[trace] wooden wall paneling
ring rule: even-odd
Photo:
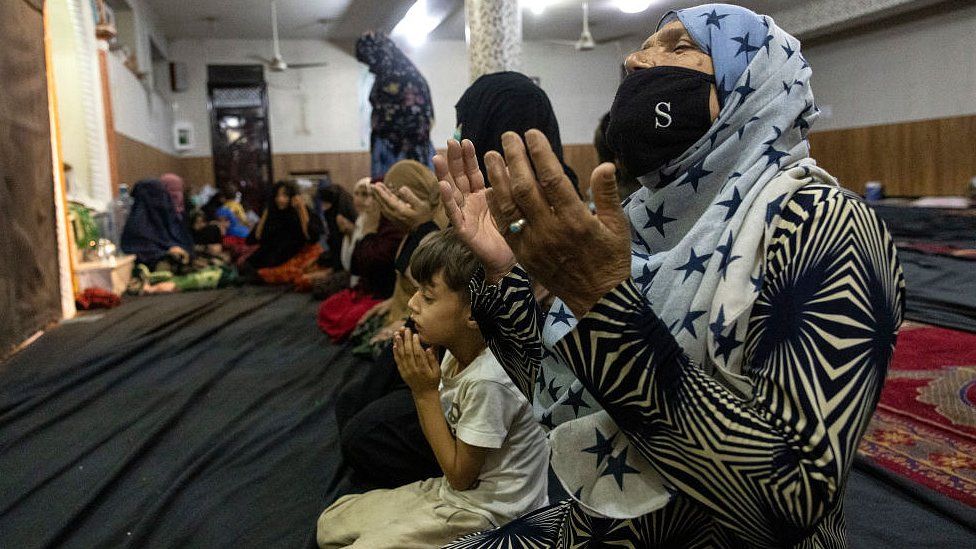
[[[204,157],[184,157],[179,159],[182,171],[181,173],[188,185],[195,189],[199,189],[207,184],[214,185],[215,181],[212,158],[209,156]]]
[[[163,173],[170,172],[176,173],[186,178],[181,159],[133,139],[120,133],[116,133],[118,183],[127,183],[130,187],[139,180],[149,178],[156,178]],[[195,186],[193,181],[187,179],[188,183]]]
[[[370,176],[370,154],[365,151],[356,151],[352,152],[304,153],[275,154],[273,162],[275,180],[287,179],[292,171],[309,171],[328,170],[333,182],[341,185],[351,192],[355,183],[359,178]]]
[[[969,180],[976,175],[976,115],[817,132],[809,134],[812,156],[847,188],[863,193],[867,181],[881,181],[887,196],[941,196],[966,194]]]

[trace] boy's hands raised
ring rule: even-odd
[[[441,376],[441,371],[439,363],[432,349],[424,349],[421,345],[419,337],[408,328],[400,328],[393,337],[393,354],[400,374],[415,396],[427,393],[438,394]]]

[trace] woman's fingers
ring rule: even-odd
[[[485,184],[484,175],[481,171],[477,158],[477,152],[473,144],[469,139],[464,139],[461,144],[464,170],[472,193],[477,192],[485,188]]]
[[[472,190],[465,171],[462,147],[456,140],[452,139],[448,141],[447,159],[448,168],[456,187],[464,194],[470,193]]]
[[[615,175],[616,171],[614,164],[608,162],[600,165],[592,171],[590,182],[593,200],[596,207],[596,213],[601,222],[610,230],[618,234],[629,234],[628,222],[622,208]]]
[[[537,183],[535,174],[531,164],[522,138],[514,132],[509,131],[504,133],[502,137],[502,143],[505,154],[505,161],[510,175],[509,179],[512,199],[517,205],[529,223],[537,222],[550,214],[550,209],[548,204],[542,196]]]
[[[420,209],[426,206],[415,194],[412,190],[407,187],[401,187],[398,192],[399,198],[415,209]]]
[[[579,216],[585,207],[563,171],[562,165],[552,149],[548,140],[540,130],[532,129],[527,132],[525,139],[538,181],[547,202],[554,210],[557,215],[561,215],[565,218]]]
[[[460,229],[464,226],[464,218],[458,204],[455,199],[455,193],[456,189],[447,181],[441,180],[438,185],[441,201],[444,206],[448,217],[452,225]]]
[[[507,239],[510,235],[508,228],[509,224],[522,217],[522,213],[519,207],[512,199],[510,179],[507,168],[500,154],[491,150],[485,157],[486,166],[492,187],[486,191],[489,208],[499,230]]]
[[[453,185],[453,180],[449,170],[447,157],[441,154],[436,154],[433,158],[433,162],[436,176],[439,181],[447,181]]]

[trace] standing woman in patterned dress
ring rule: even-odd
[[[504,155],[492,151],[485,156],[489,190],[471,147],[449,142],[448,158],[436,158],[442,196],[454,225],[485,266],[485,273],[472,279],[473,315],[490,315],[501,328],[487,340],[521,390],[534,398],[551,430],[551,465],[570,498],[494,530],[457,541],[455,547],[846,547],[843,496],[856,449],[876,405],[902,318],[904,283],[890,235],[874,212],[810,159],[807,132],[817,117],[807,64],[796,39],[777,27],[772,19],[733,5],[712,4],[669,13],[640,49],[626,58],[627,76],[617,91],[607,132],[608,141],[630,174],[638,174],[643,187],[620,204],[611,163],[602,164],[591,174],[595,214],[577,197],[544,136],[536,130],[503,136]],[[544,317],[532,299],[529,278],[546,286],[558,299]]]
[[[371,122],[371,178],[380,180],[389,168],[398,161],[406,159],[419,161],[432,169],[433,145],[430,139],[430,131],[433,124],[434,114],[428,83],[416,67],[387,35],[370,31],[362,35],[356,43],[356,59],[367,65],[376,78],[368,98],[372,107]]]

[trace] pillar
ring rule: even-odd
[[[485,74],[503,71],[521,71],[522,29],[521,11],[518,0],[465,0],[466,34],[471,81]]]

